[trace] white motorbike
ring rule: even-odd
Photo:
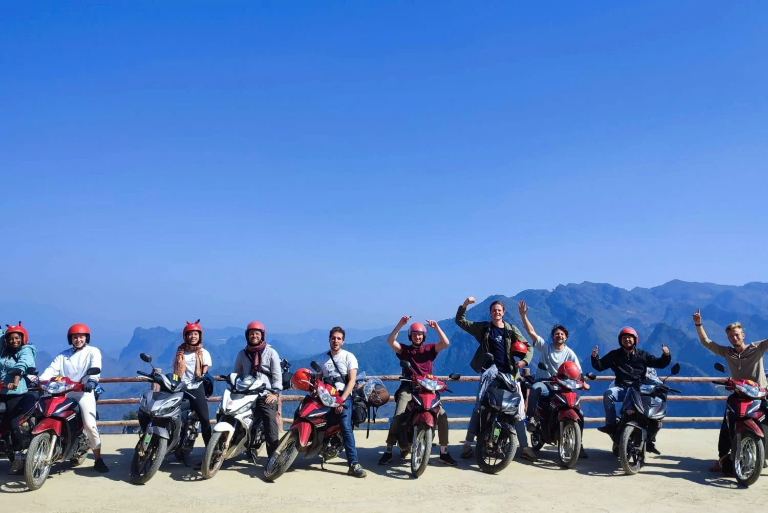
[[[270,384],[266,377],[261,376],[257,378],[251,375],[232,373],[224,377],[229,386],[223,393],[216,417],[218,421],[213,428],[211,438],[206,447],[201,468],[201,472],[204,479],[211,479],[222,466],[224,460],[235,457],[246,449],[254,463],[260,448],[265,442],[263,419],[258,418],[254,424],[254,415],[253,408],[259,397],[272,393],[272,389],[267,388]]]

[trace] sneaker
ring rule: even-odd
[[[461,453],[460,454],[460,458],[464,459],[468,459],[473,457],[474,455],[474,451],[471,445],[467,444],[465,444],[462,449]]]
[[[580,450],[579,457],[581,459],[588,459],[588,455],[585,451],[583,445]]]
[[[109,469],[104,462],[102,458],[97,458],[94,464],[94,469],[99,472],[101,473],[105,473],[109,472]]]
[[[193,468],[195,470],[201,470],[202,466],[202,461],[200,461],[200,462],[194,465]]]
[[[391,460],[393,456],[392,452],[387,452],[385,451],[383,455],[381,457],[378,462],[379,465],[384,465],[388,464]]]
[[[535,453],[531,447],[526,447],[522,449],[521,453],[521,457],[530,461],[534,462],[538,461],[538,458]]]
[[[25,459],[23,453],[17,451],[14,456],[14,459],[8,473],[10,475],[19,475],[23,473],[25,464]]]
[[[359,463],[355,463],[349,467],[348,475],[359,478],[364,478],[367,474],[366,472]]]
[[[646,443],[646,451],[653,454],[660,455],[660,453],[656,447],[654,443],[650,441]]]
[[[723,468],[721,462],[721,460],[717,460],[713,465],[709,467],[709,472],[716,473],[721,473],[723,472]]]
[[[450,466],[457,466],[457,464],[456,460],[452,458],[450,454],[447,452],[440,454],[439,459],[440,462]]]
[[[607,424],[605,425],[597,428],[598,430],[599,431],[607,434],[612,436],[615,432],[617,427],[613,424]]]

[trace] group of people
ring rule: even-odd
[[[457,325],[480,343],[469,365],[480,375],[477,397],[460,456],[467,459],[473,455],[472,444],[479,430],[479,408],[486,389],[499,372],[510,373],[517,379],[538,350],[546,369],[538,368],[528,398],[526,412],[527,430],[536,430],[535,414],[538,403],[551,392],[544,382],[566,365],[583,380],[581,364],[575,352],[566,345],[570,333],[562,324],[555,325],[550,332],[550,341],[545,341],[536,331],[528,316],[528,307],[525,301],[518,302],[520,318],[530,340],[526,339],[517,327],[504,320],[506,309],[501,301],[492,302],[489,309],[490,321],[468,321],[466,309],[476,301],[469,296],[458,308],[455,319]],[[74,324],[67,332],[68,349],[61,352],[39,377],[40,381],[62,376],[84,383],[83,391],[69,394],[79,404],[87,437],[95,459],[94,468],[101,473],[109,471],[100,453],[101,444],[96,422],[96,396],[100,375],[88,375],[87,370],[94,367],[101,368],[101,352],[90,344],[90,331],[85,324]],[[30,344],[27,331],[20,322],[4,331],[0,353],[0,401],[6,404],[6,417],[10,420],[12,445],[15,452],[11,473],[20,473],[25,462],[18,420],[35,405],[36,398],[27,388],[26,370],[35,366],[35,347]],[[660,357],[638,348],[639,336],[632,327],[624,327],[618,334],[618,348],[600,357],[597,345],[591,353],[591,365],[597,371],[612,370],[616,378],[603,395],[606,423],[598,430],[613,435],[617,422],[616,405],[623,401],[628,389],[644,379],[648,369],[663,369],[671,363],[670,349],[662,344]],[[254,320],[245,329],[246,346],[235,356],[234,373],[266,376],[271,383],[271,393],[259,398],[254,407],[257,415],[261,415],[266,429],[267,455],[271,457],[279,442],[278,412],[283,380],[278,352],[266,342],[266,329],[263,323]],[[330,329],[328,352],[318,360],[324,379],[334,384],[343,405],[337,408],[350,476],[366,477],[358,458],[352,424],[352,393],[358,371],[358,361],[352,353],[344,349],[345,331],[339,326]],[[412,373],[418,376],[432,375],[435,358],[450,345],[450,340],[435,320],[410,324],[407,333],[409,344],[398,343],[397,336],[412,317],[403,315],[386,341],[399,360],[408,362]],[[706,336],[700,310],[692,315],[700,341],[710,351],[725,358],[733,379],[751,379],[763,387],[768,386],[763,367],[763,355],[768,349],[768,340],[745,345],[743,328],[738,321],[725,328],[731,346],[717,345]],[[208,401],[197,377],[204,375],[213,364],[210,353],[203,347],[203,330],[198,321],[185,326],[182,333],[183,343],[178,347],[171,364],[174,373],[186,386],[191,408],[200,419],[208,419]],[[405,379],[396,393],[396,408],[388,433],[385,450],[379,461],[380,466],[390,463],[412,393],[409,382]],[[448,452],[449,443],[447,415],[441,406],[437,421],[440,462],[452,466],[458,465]],[[718,460],[710,470],[720,472],[730,451],[728,428],[724,419],[718,445]],[[521,417],[515,425],[522,458],[537,461],[536,453],[527,443],[526,425]],[[201,422],[203,441],[207,445],[211,436],[210,422]],[[657,454],[654,432],[649,432],[647,450]],[[427,343],[427,325],[438,334],[438,343]],[[492,363],[485,360],[488,353],[494,357]],[[581,457],[587,457],[582,446]]]

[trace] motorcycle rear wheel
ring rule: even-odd
[[[431,452],[433,433],[431,428],[424,424],[420,424],[415,430],[412,444],[411,461],[411,473],[415,479],[423,474],[429,462]]]
[[[265,480],[272,482],[278,478],[289,469],[295,460],[298,454],[298,435],[295,430],[291,430],[284,435],[267,464],[264,470],[264,476]]]
[[[635,426],[627,425],[622,432],[619,444],[619,460],[626,475],[634,475],[638,473],[642,466],[644,458],[644,450],[641,430]]]
[[[483,431],[479,437],[475,449],[475,458],[478,465],[481,470],[486,473],[495,474],[503,470],[509,465],[517,451],[518,442],[515,433],[501,429],[497,442],[493,444],[493,433],[494,427],[491,425]]]
[[[734,474],[738,483],[743,486],[749,486],[755,483],[759,478],[763,468],[765,455],[764,452],[763,440],[751,431],[743,431],[737,435],[734,445],[733,456]]]
[[[130,479],[133,484],[144,484],[152,478],[161,465],[166,455],[168,441],[164,438],[154,435],[143,457],[139,457],[139,453],[136,449],[131,463],[130,475]]]
[[[201,467],[201,474],[204,479],[209,479],[213,477],[221,467],[225,459],[224,454],[225,450],[226,440],[222,432],[213,432],[206,447]]]
[[[77,450],[70,460],[71,467],[76,467],[82,464],[86,459],[88,454],[89,446],[87,438],[85,433],[81,433],[79,442],[80,446],[78,452]]]
[[[578,460],[581,446],[581,430],[577,422],[569,419],[563,421],[562,428],[558,443],[558,454],[560,465],[565,468],[573,468]]]
[[[52,466],[51,462],[46,462],[47,457],[51,449],[52,437],[48,431],[35,436],[32,440],[28,449],[24,472],[25,482],[30,490],[36,490],[42,487],[46,480],[50,472]]]

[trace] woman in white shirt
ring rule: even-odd
[[[212,364],[210,353],[203,346],[203,331],[198,320],[193,323],[188,322],[183,331],[184,342],[178,348],[172,363],[173,372],[187,387],[187,396],[190,401],[191,408],[196,414],[200,422],[203,439],[206,446],[211,436],[211,429],[208,410],[208,404],[204,389],[201,382],[195,382],[195,378],[204,375]]]
[[[95,460],[94,468],[99,472],[105,473],[109,470],[101,457],[100,449],[101,445],[100,438],[96,422],[96,400],[94,391],[98,385],[99,375],[88,376],[86,372],[91,368],[101,368],[102,360],[100,351],[89,344],[90,340],[90,331],[87,325],[78,323],[71,326],[67,334],[68,342],[72,347],[60,353],[45,370],[39,379],[45,381],[57,377],[66,377],[74,381],[84,382],[84,388],[82,392],[69,392],[67,397],[78,402],[90,448],[93,452]]]

